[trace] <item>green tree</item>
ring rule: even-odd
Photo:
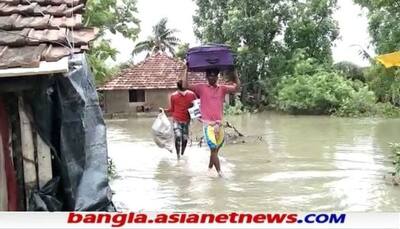
[[[164,52],[168,50],[172,55],[175,55],[175,47],[178,46],[180,41],[174,34],[178,31],[175,29],[171,29],[167,28],[167,18],[162,18],[153,28],[153,34],[147,38],[148,39],[137,43],[131,55],[135,55],[142,52],[147,52],[148,57],[151,53],[155,53],[160,51]]]
[[[201,41],[206,42],[224,43],[228,40],[225,35],[222,31],[223,23],[228,20],[228,0],[195,0],[198,7],[195,16],[193,17],[195,29],[195,34]]]
[[[196,0],[198,8],[194,17],[195,29],[196,36],[204,43],[225,43],[231,46],[233,51],[237,54],[237,66],[243,82],[241,98],[249,105],[255,104],[259,104],[262,92],[262,88],[266,86],[265,82],[266,76],[269,72],[265,71],[270,63],[274,61],[274,53],[281,53],[282,45],[278,42],[273,41],[281,32],[284,26],[284,22],[288,20],[289,16],[288,9],[291,5],[289,1],[275,1],[269,0],[265,1],[235,0]],[[282,62],[278,59],[276,67],[281,67]],[[257,100],[251,100],[254,96]]]
[[[186,54],[189,48],[189,43],[183,43],[179,45],[176,52],[175,56],[181,60],[184,60],[186,58]]]
[[[378,64],[375,64],[368,68],[365,73],[367,81],[370,87],[375,93],[377,96],[379,101],[384,103],[389,102],[396,106],[400,106],[400,71],[395,68],[391,68],[387,69],[382,65]]]
[[[363,69],[355,64],[352,63],[347,61],[343,61],[335,64],[333,65],[334,69],[346,77],[346,78],[354,80],[359,80],[363,82],[365,82],[365,78],[364,76]]]
[[[284,75],[290,75],[295,69],[288,63],[299,49],[304,49],[307,55],[321,62],[328,62],[332,61],[330,48],[333,40],[337,39],[337,25],[331,16],[337,0],[307,0],[303,1],[279,0],[195,0],[198,8],[194,17],[195,29],[195,34],[202,42],[223,43],[230,45],[237,56],[237,66],[243,82],[242,98],[248,106],[251,97],[255,97],[254,103],[257,107],[261,102],[262,95],[266,95],[266,102],[272,102],[274,89]]]
[[[400,18],[400,2],[396,0],[353,0],[357,3],[368,10],[369,32],[372,38],[372,42],[375,48],[376,53],[383,54],[398,51],[400,50],[400,26],[399,22]],[[366,76],[371,89],[373,89],[380,102],[390,102],[395,105],[400,106],[400,69],[395,67],[387,69],[378,63],[375,62],[366,72]]]
[[[286,78],[282,81],[280,86],[283,88],[278,93],[279,108],[285,111],[292,113],[328,114],[332,113],[333,110],[339,108],[345,99],[350,97],[353,90],[352,83],[336,73],[321,71],[310,75],[298,75],[296,74],[291,77]]]
[[[97,83],[97,84],[101,84],[113,73],[112,69],[105,64],[105,61],[110,58],[115,60],[117,52],[116,49],[112,48],[109,40],[105,39],[106,32],[109,32],[113,34],[120,33],[125,37],[133,40],[137,39],[138,34],[140,30],[139,25],[139,21],[136,17],[137,10],[136,5],[136,0],[119,0],[121,1],[113,0],[88,0],[86,4],[86,10],[84,16],[84,22],[85,26],[96,27],[100,29],[97,39],[88,54],[88,58]]]
[[[116,50],[110,46],[110,42],[108,40],[99,38],[99,41],[97,41],[95,46],[91,48],[91,49],[88,54],[88,59],[91,66],[92,74],[93,72],[96,82],[96,84],[101,84],[105,82],[113,73],[115,73],[112,68],[110,68],[105,64],[106,60],[110,58],[114,60],[115,60],[117,54],[117,50]]]
[[[291,17],[288,23],[284,36],[285,45],[291,53],[298,49],[304,49],[309,57],[315,58],[320,63],[332,63],[332,54],[331,50],[332,42],[337,39],[339,32],[337,23],[332,17],[337,1],[335,0],[309,0],[307,1],[299,1],[295,4],[295,8],[291,13]]]
[[[400,50],[400,26],[399,22],[400,18],[400,2],[396,0],[353,0],[357,3],[368,10],[369,32],[372,38],[373,43],[376,48],[377,53],[381,54],[386,53],[392,52]]]

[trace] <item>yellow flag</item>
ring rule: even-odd
[[[395,52],[378,56],[376,58],[379,62],[383,64],[386,68],[394,67],[395,66],[399,66],[400,68],[400,51],[396,52]]]

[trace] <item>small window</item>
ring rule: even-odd
[[[145,102],[145,91],[143,90],[129,90],[129,102],[133,103],[134,102]]]

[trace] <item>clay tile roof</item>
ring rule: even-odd
[[[93,28],[84,28],[82,15],[85,4],[85,0],[0,0],[0,69],[4,68],[21,67],[38,67],[41,60],[50,62],[57,61],[64,57],[74,53],[82,52],[88,49],[88,43],[95,38],[97,30]]]
[[[182,61],[173,58],[164,53],[158,53],[149,57],[142,62],[135,65],[122,71],[105,84],[98,90],[118,90],[141,89],[175,89],[177,80],[184,75],[184,64]],[[190,84],[201,83],[207,83],[204,73],[189,72],[188,79]]]

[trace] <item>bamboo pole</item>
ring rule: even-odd
[[[37,189],[37,175],[35,157],[35,152],[33,139],[32,132],[32,127],[24,108],[24,102],[21,96],[18,99],[18,105],[20,118],[21,132],[21,140],[23,160],[23,165],[25,188],[25,192],[26,206],[29,207],[29,200],[30,194],[33,190]]]

